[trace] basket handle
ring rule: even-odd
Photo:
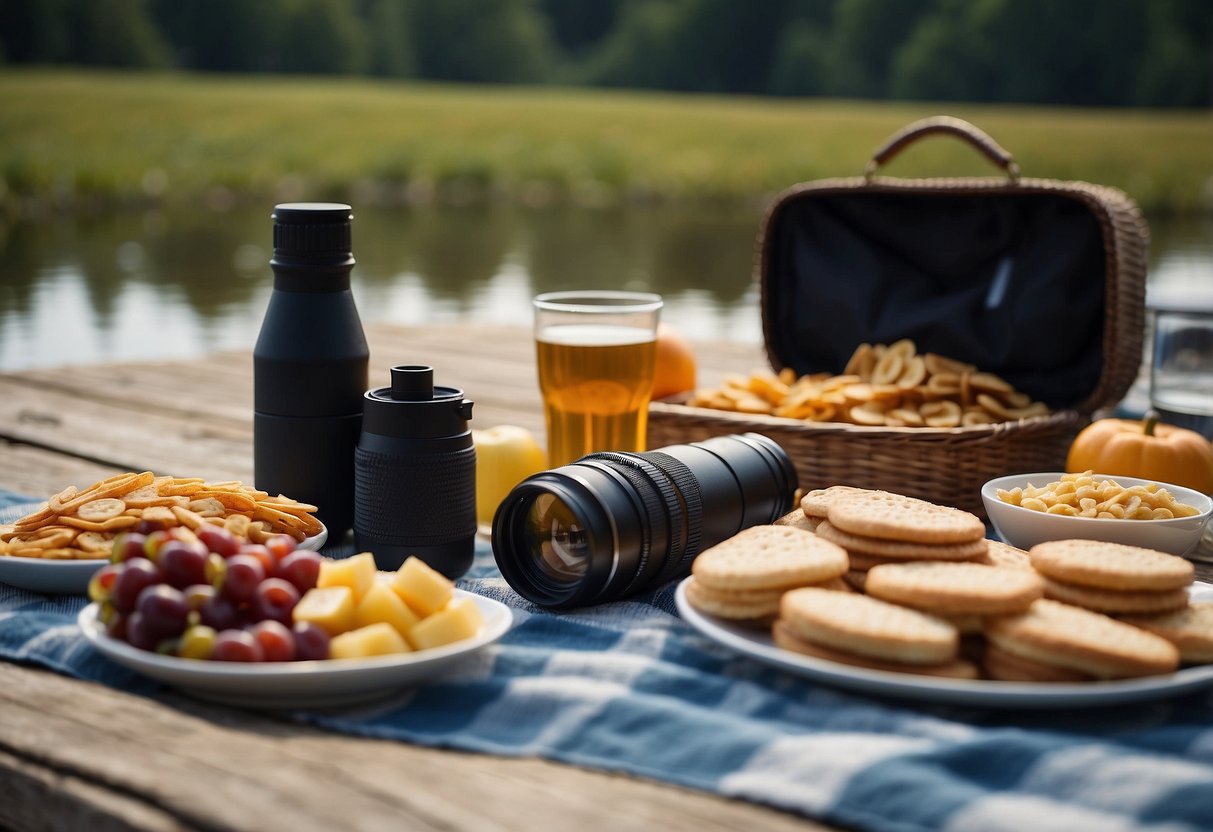
[[[1007,173],[1009,181],[1015,184],[1019,179],[1020,173],[1019,168],[1012,155],[986,133],[967,121],[949,116],[933,116],[911,123],[894,134],[875,153],[865,168],[864,177],[869,182],[880,167],[888,163],[910,144],[930,134],[940,133],[953,135],[966,141],[982,153],[992,162]]]

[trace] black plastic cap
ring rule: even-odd
[[[352,206],[336,203],[286,203],[277,205],[272,216],[274,221],[273,240],[275,257],[348,256],[352,249],[351,231],[352,215]]]

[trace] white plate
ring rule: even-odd
[[[1029,683],[959,680],[882,671],[841,664],[792,652],[774,645],[769,633],[734,625],[696,610],[686,599],[686,586],[693,578],[686,578],[676,589],[676,605],[684,620],[707,638],[758,661],[815,681],[858,692],[938,703],[993,707],[1044,708],[1118,704],[1173,696],[1213,685],[1213,664],[1183,669],[1171,674],[1121,680],[1080,683]],[[1193,599],[1213,600],[1213,585],[1197,582],[1191,592]]]
[[[326,708],[359,704],[383,698],[401,689],[433,679],[459,661],[501,638],[512,624],[512,613],[503,603],[456,588],[455,594],[473,599],[485,620],[476,637],[448,645],[411,653],[369,658],[277,663],[218,662],[177,658],[145,651],[107,636],[97,617],[98,605],[90,604],[77,616],[79,625],[86,639],[109,659],[198,698],[249,708]]]
[[[108,563],[109,559],[57,560],[5,556],[0,558],[0,582],[33,592],[51,594],[87,595],[89,581],[97,570]],[[327,529],[322,526],[320,533],[302,541],[298,547],[318,551],[327,540]]]

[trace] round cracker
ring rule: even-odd
[[[1144,615],[1125,616],[1120,619],[1124,622],[1147,630],[1166,639],[1175,645],[1180,653],[1181,661],[1188,664],[1213,663],[1213,602],[1197,602],[1172,612],[1148,616]]]
[[[1120,590],[1089,587],[1059,581],[1044,576],[1045,597],[1099,612],[1111,614],[1120,613],[1152,613],[1176,610],[1186,606],[1190,600],[1186,588],[1166,590]]]
[[[774,525],[783,525],[801,529],[807,531],[813,532],[822,521],[820,518],[812,517],[807,516],[801,508],[800,507],[774,521]]]
[[[713,616],[734,621],[767,623],[775,617],[779,610],[780,598],[783,592],[776,590],[735,592],[731,593],[712,589],[696,580],[691,580],[686,587],[687,601],[698,610]]]
[[[1079,671],[1055,666],[1032,660],[1009,652],[1000,648],[996,644],[987,643],[982,656],[982,667],[990,678],[998,681],[1044,683],[1070,683],[1091,681],[1094,677]]]
[[[1045,576],[1070,584],[1116,590],[1170,590],[1189,586],[1194,581],[1194,567],[1189,561],[1177,556],[1150,549],[1122,544],[1091,540],[1068,539],[1044,542],[1032,547],[1028,552],[1033,567]]]
[[[890,540],[926,543],[964,543],[984,538],[985,527],[981,520],[970,512],[888,492],[846,495],[832,501],[828,513],[828,519],[832,526],[853,534]]]
[[[776,620],[772,627],[772,639],[777,646],[800,654],[844,664],[883,671],[964,679],[978,679],[977,666],[961,658],[937,665],[917,665],[878,660],[829,648],[801,638],[785,621]]]
[[[987,540],[987,553],[973,560],[993,566],[1016,568],[1032,570],[1031,561],[1026,551],[1000,541]]]
[[[1028,611],[1016,615],[992,617],[987,620],[985,633],[988,639],[999,647],[1016,655],[1051,665],[1077,670],[1099,678],[1124,678],[1173,672],[1178,666],[1179,654],[1173,645],[1161,637],[1095,612],[1048,599],[1034,601]]]
[[[953,563],[934,561],[921,561],[899,564],[876,565],[868,572],[865,588],[867,594],[880,599],[941,614],[995,615],[1022,612],[1045,593],[1044,581],[1035,573],[1027,570],[995,567],[972,563]]]
[[[851,551],[884,558],[908,560],[950,560],[961,561],[980,557],[988,550],[987,542],[983,537],[968,542],[951,544],[927,543],[885,539],[846,532],[827,520],[819,522],[815,531],[818,535]]]
[[[819,583],[841,575],[849,568],[845,550],[807,531],[789,526],[760,525],[748,528],[700,553],[692,563],[692,574],[706,585],[726,590],[787,588]]]
[[[824,518],[828,517],[828,510],[833,501],[841,497],[863,493],[873,493],[870,489],[866,489],[844,485],[835,485],[822,489],[816,489],[808,492],[802,497],[800,506],[804,513],[811,517]]]
[[[842,593],[816,588],[800,588],[785,593],[781,602],[780,616],[797,636],[822,646],[878,660],[920,665],[944,664],[956,658],[959,638],[956,628],[939,618],[863,595]]]

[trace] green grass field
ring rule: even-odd
[[[946,113],[970,119],[1015,154],[1025,176],[1085,180],[1122,187],[1150,213],[1213,211],[1213,114],[1206,112],[1066,109],[1034,107],[709,97],[559,88],[473,87],[347,79],[8,70],[0,73],[0,204],[11,213],[38,204],[204,199],[219,194],[291,198],[397,199],[422,197],[605,200],[652,197],[677,199],[760,198],[798,181],[860,174],[873,151],[895,130],[922,116]],[[886,169],[892,176],[981,175],[995,171],[981,156],[953,139],[937,138],[912,148]]]

